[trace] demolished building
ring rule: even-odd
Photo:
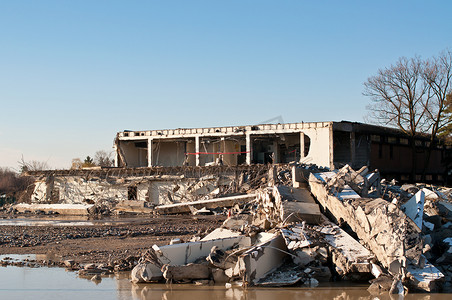
[[[53,205],[79,204],[86,213],[121,211],[169,214],[211,212],[229,214],[232,206],[236,214],[227,219],[220,230],[187,243],[150,248],[135,274],[138,283],[164,279],[188,281],[194,279],[230,282],[240,280],[246,285],[279,286],[300,283],[314,285],[320,280],[330,280],[333,275],[342,278],[363,280],[384,273],[390,278],[400,276],[407,279],[414,289],[429,291],[437,289],[444,280],[444,275],[430,263],[425,255],[430,253],[423,240],[424,226],[432,226],[419,220],[424,203],[420,195],[401,205],[395,191],[381,188],[381,177],[385,174],[395,174],[402,179],[410,170],[404,164],[411,148],[402,134],[392,129],[351,122],[321,122],[209,128],[144,131],[126,131],[118,133],[115,143],[117,166],[112,168],[27,172],[36,178],[30,201],[38,210],[52,209]],[[433,153],[429,170],[432,180],[440,180],[444,170],[441,164],[441,156],[446,148],[437,148]],[[187,259],[185,252],[200,249],[199,253]],[[29,205],[16,205],[17,210],[31,210]],[[427,145],[420,138],[420,148]]]
[[[384,178],[394,178],[400,181],[408,181],[411,168],[412,147],[406,135],[398,129],[346,121],[336,122],[322,122],[271,124],[202,128],[135,131],[118,132],[115,139],[116,166],[129,168],[163,166],[206,166],[220,163],[228,166],[257,164],[298,162],[336,169],[348,164],[355,169],[366,166],[373,170],[377,168]],[[444,182],[447,176],[444,160],[450,148],[439,143],[432,151],[430,162],[426,172],[426,182]],[[419,136],[415,142],[418,171],[416,180],[420,180],[425,160],[425,151],[429,145],[429,137]]]

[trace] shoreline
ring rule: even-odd
[[[122,270],[129,269],[123,263],[138,260],[144,252],[155,244],[159,245],[166,245],[173,239],[178,238],[185,241],[190,240],[194,235],[199,236],[216,228],[227,218],[223,215],[197,216],[181,215],[173,217],[141,215],[128,218],[109,218],[109,220],[118,221],[113,224],[107,225],[101,223],[86,225],[68,225],[51,226],[33,225],[0,225],[0,255],[15,255],[29,254],[46,255],[47,259],[42,259],[40,265],[65,266],[64,261],[71,260],[74,266],[82,266],[88,264],[101,264],[105,265]],[[30,216],[19,215],[18,218],[26,218]],[[2,220],[12,220],[15,218],[6,218]]]

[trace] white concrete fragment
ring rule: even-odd
[[[434,200],[439,198],[436,192],[433,191],[429,189],[425,188],[423,188],[422,191],[424,192],[426,200],[427,199],[432,199]]]
[[[283,263],[283,261],[287,254],[287,249],[284,240],[280,234],[272,234],[272,238],[264,237],[262,238],[263,242],[259,243],[254,247],[248,250],[241,255],[240,254],[238,264],[240,267],[240,272],[243,276],[244,281],[251,285],[255,285],[258,281],[277,268]]]
[[[240,234],[242,233],[223,228],[218,228],[216,229],[200,240],[202,241],[206,241],[210,240],[227,238],[236,237],[242,235]]]
[[[383,272],[381,268],[377,265],[372,263],[371,273],[373,274],[375,278],[379,278],[380,276]]]
[[[424,190],[426,190],[427,189],[423,189],[419,191],[413,196],[413,197],[404,204],[401,207],[401,208],[409,218],[413,220],[420,230],[422,230],[423,213],[424,209],[425,198],[425,194]]]
[[[162,246],[153,245],[152,248],[154,250],[160,265],[165,265],[165,264],[173,266],[178,265],[185,265],[194,261],[201,257],[207,257],[210,253],[211,249],[215,246],[219,249],[224,250],[230,249],[236,246],[239,247],[251,247],[251,240],[249,237],[241,236],[193,242]],[[145,265],[147,277],[142,279],[145,281],[153,281],[161,279],[163,274],[158,264],[150,262]]]
[[[333,255],[333,263],[345,273],[370,273],[372,268],[370,261],[374,258],[373,254],[338,226],[330,222],[328,224],[323,226],[325,227],[319,230],[320,232],[325,231],[324,228],[329,228],[331,230],[326,230],[331,233],[325,235],[325,241],[334,248]]]
[[[444,275],[433,265],[429,262],[423,257],[425,260],[425,264],[424,268],[416,267],[410,264],[407,267],[407,271],[412,275],[410,285],[418,289],[429,292],[435,290],[437,282],[444,280]]]

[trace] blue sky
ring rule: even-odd
[[[18,168],[19,159],[45,161],[53,168],[69,168],[73,158],[91,156],[98,150],[111,151],[116,131],[256,124],[280,115],[285,122],[346,120],[362,122],[369,99],[362,95],[364,81],[379,69],[390,65],[400,57],[431,57],[452,46],[452,1],[270,1],[260,0],[198,1],[194,0],[174,1],[72,1],[12,1],[0,0],[0,167]]]

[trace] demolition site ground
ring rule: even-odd
[[[168,244],[172,239],[179,238],[184,241],[188,241],[195,235],[199,235],[212,230],[220,225],[227,218],[222,215],[198,216],[181,215],[177,216],[145,216],[130,218],[112,219],[110,223],[100,221],[97,225],[95,221],[85,225],[76,226],[8,225],[0,226],[0,255],[11,254],[43,254],[42,258],[34,262],[17,262],[16,264],[33,266],[46,265],[63,265],[63,260],[73,260],[75,264],[100,263],[114,267],[122,264],[122,268],[127,269],[126,264],[135,260],[153,244],[162,245]],[[3,221],[15,219],[6,219],[8,215],[2,215]],[[1,264],[6,264],[9,260],[3,260]]]

